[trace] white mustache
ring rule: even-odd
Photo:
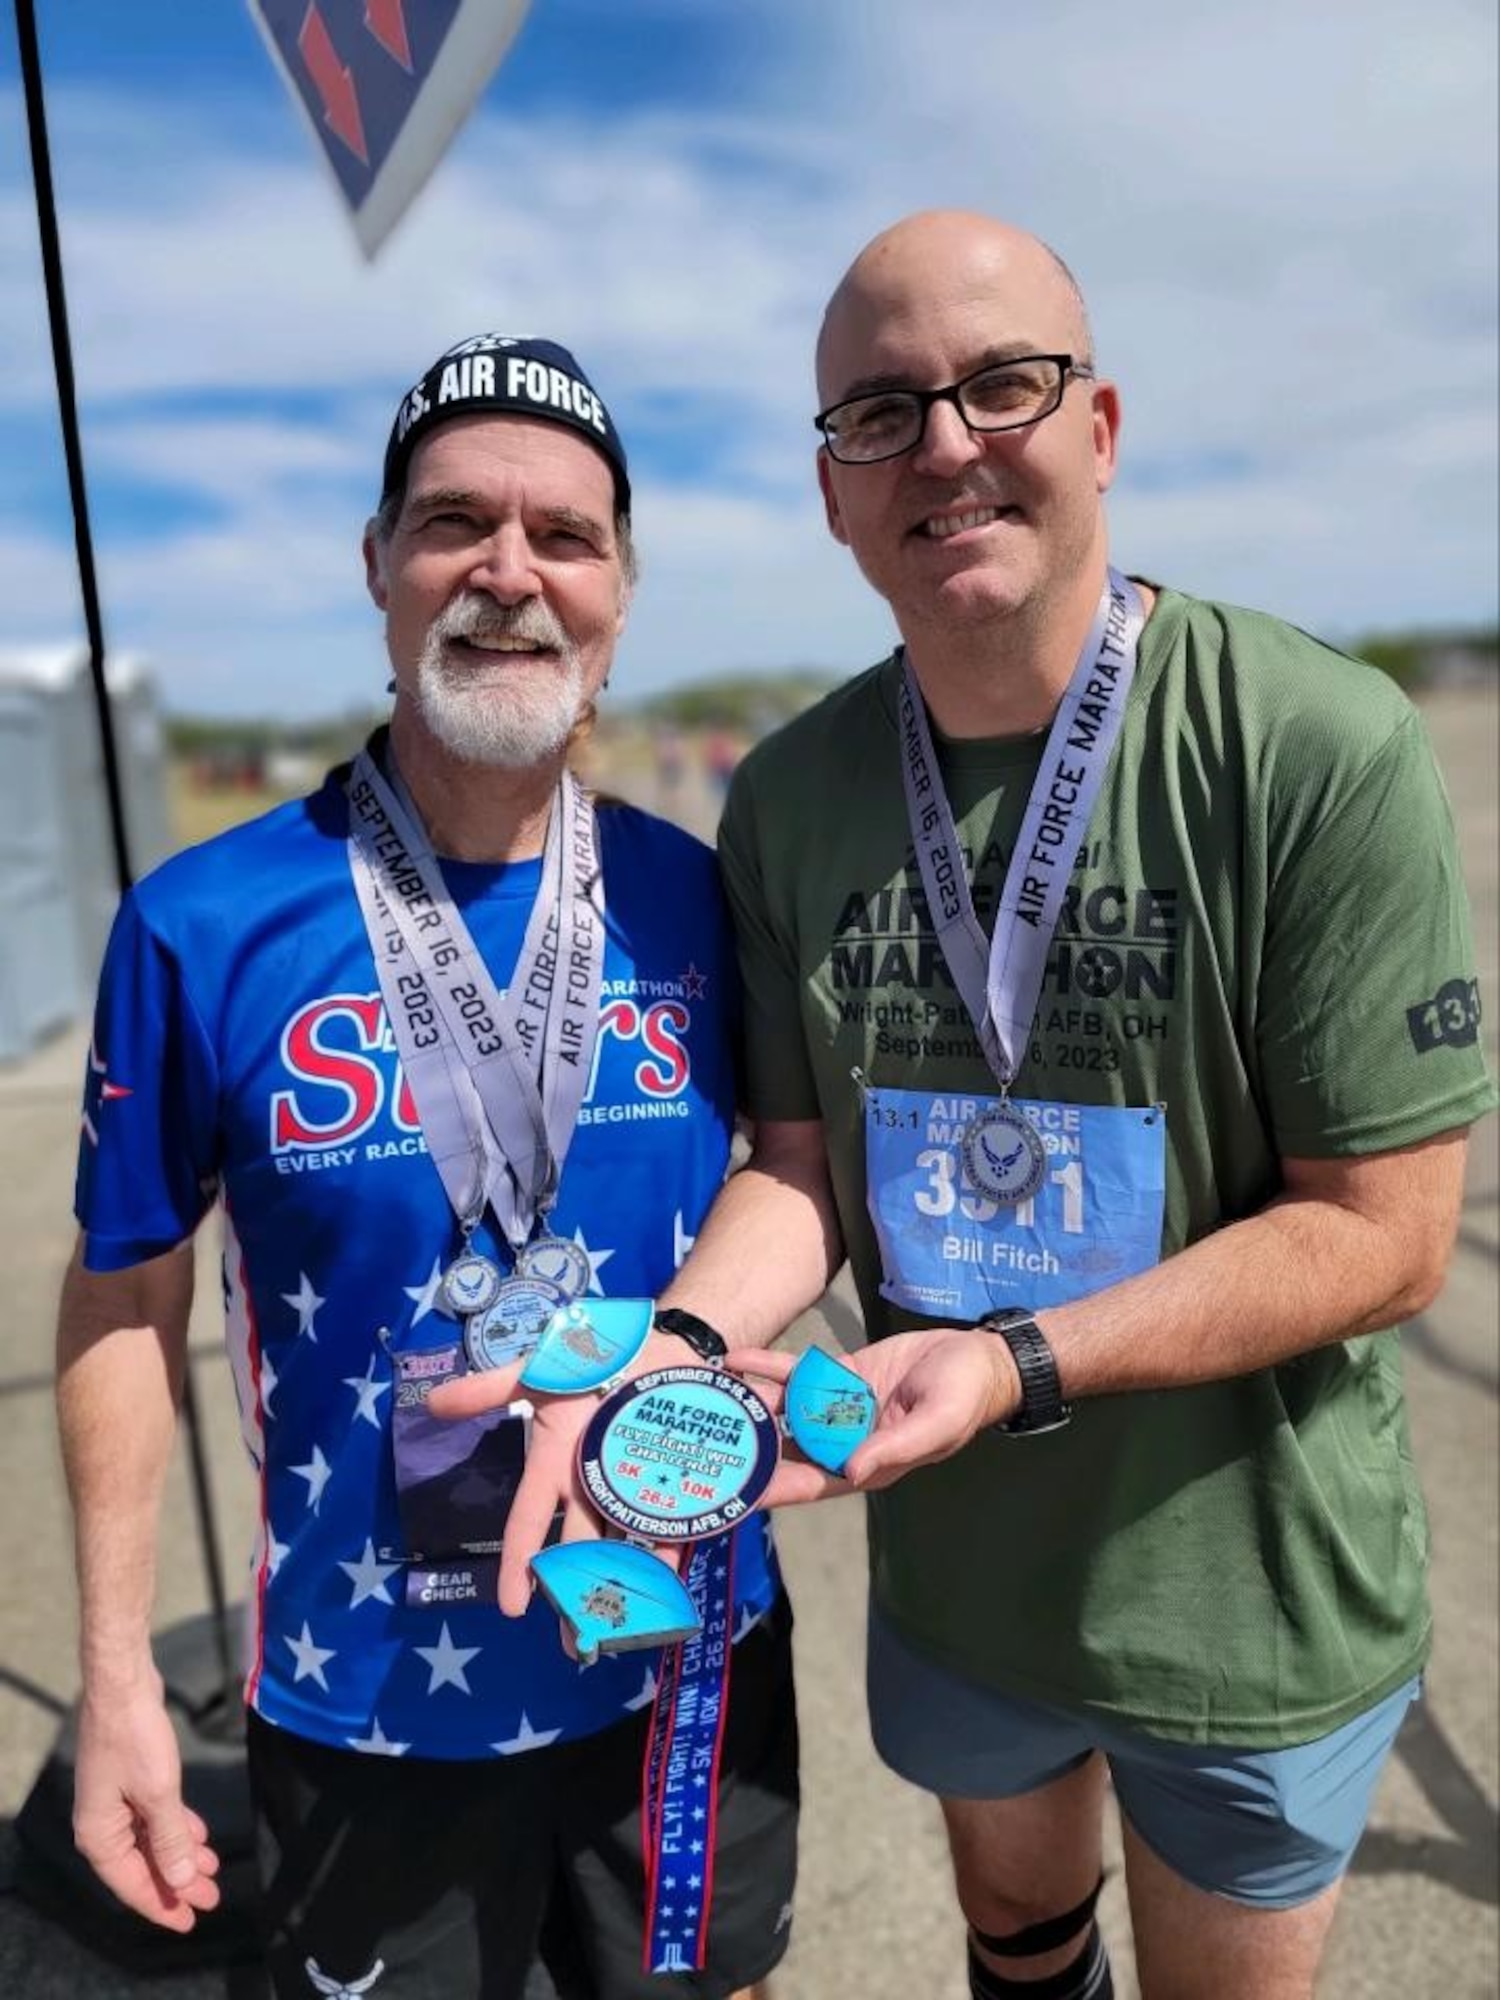
[[[558,619],[546,606],[534,600],[512,607],[502,606],[478,593],[469,593],[447,605],[434,622],[431,635],[438,641],[456,639],[492,641],[508,638],[559,652],[566,652],[570,643]]]

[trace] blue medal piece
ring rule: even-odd
[[[1001,1205],[1017,1205],[1035,1196],[1046,1178],[1047,1154],[1040,1134],[1024,1113],[1003,1099],[988,1106],[967,1127],[959,1144],[963,1166],[971,1186]]]
[[[530,1564],[538,1583],[566,1626],[582,1662],[589,1663],[599,1654],[672,1644],[695,1634],[702,1625],[689,1592],[672,1567],[646,1549],[625,1541],[589,1540],[556,1544],[539,1551]]]
[[[655,1302],[649,1299],[625,1298],[565,1302],[550,1315],[519,1380],[526,1389],[562,1395],[587,1393],[613,1383],[641,1350],[651,1330]]]
[[[471,1367],[480,1370],[501,1367],[531,1352],[551,1317],[565,1301],[558,1289],[539,1280],[512,1277],[502,1282],[490,1307],[469,1319],[465,1329],[465,1344]]]
[[[779,1456],[779,1428],[770,1410],[746,1383],[717,1368],[685,1366],[650,1371],[617,1389],[597,1409],[581,1440],[579,1469],[586,1496],[598,1512],[630,1536],[657,1542],[684,1541],[722,1532],[752,1511],[772,1478]]]
[[[577,1242],[550,1233],[537,1238],[523,1248],[517,1260],[517,1275],[538,1279],[555,1286],[568,1299],[579,1298],[586,1294],[593,1280],[593,1267],[587,1251]]]
[[[784,1427],[804,1456],[827,1471],[841,1475],[851,1454],[873,1429],[878,1415],[878,1399],[861,1377],[821,1349],[812,1346],[802,1355],[785,1386]]]

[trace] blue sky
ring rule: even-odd
[[[859,245],[897,214],[938,203],[980,207],[1037,228],[1065,254],[1088,292],[1102,362],[1123,387],[1123,473],[1110,505],[1117,558],[1154,578],[1274,610],[1338,639],[1376,627],[1487,622],[1496,616],[1496,32],[1489,0],[1264,0],[1255,9],[1147,0],[1127,14],[1103,0],[818,0],[534,0],[518,39],[437,174],[370,267],[242,0],[36,0],[106,627],[111,646],[148,656],[167,704],[178,711],[319,715],[378,697],[385,667],[357,551],[392,410],[407,382],[452,340],[482,330],[548,333],[573,347],[610,402],[631,451],[645,574],[613,685],[642,694],[722,671],[804,665],[853,672],[889,644],[890,618],[822,527],[812,470],[811,348],[825,295]],[[81,629],[10,10],[0,36],[0,648],[68,639]]]

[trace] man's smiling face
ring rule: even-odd
[[[606,678],[629,599],[615,526],[613,476],[603,456],[579,436],[556,424],[515,417],[465,417],[446,425],[421,442],[412,458],[402,505],[388,542],[368,534],[366,556],[370,592],[383,612],[399,704],[448,752],[469,761],[521,768],[559,750]]]
[[[890,602],[902,632],[971,626],[1060,600],[1081,574],[1103,559],[1102,495],[1112,480],[1119,406],[1112,385],[1068,378],[1059,409],[1030,427],[999,433],[972,432],[951,401],[933,405],[918,445],[900,457],[865,465],[841,465],[820,451],[819,476],[831,531],[851,548],[869,582]],[[1090,341],[1075,289],[1044,247],[1029,237],[966,216],[916,217],[881,238],[859,259],[831,301],[818,351],[818,390],[824,406],[878,388],[930,388],[954,382],[993,362],[1028,354],[1066,353],[1087,362]]]

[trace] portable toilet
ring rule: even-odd
[[[86,1017],[119,890],[98,717],[86,645],[0,650],[0,1061],[19,1060],[47,1036]],[[131,866],[137,876],[171,851],[166,747],[151,681],[140,658],[124,654],[108,659],[107,675]]]

